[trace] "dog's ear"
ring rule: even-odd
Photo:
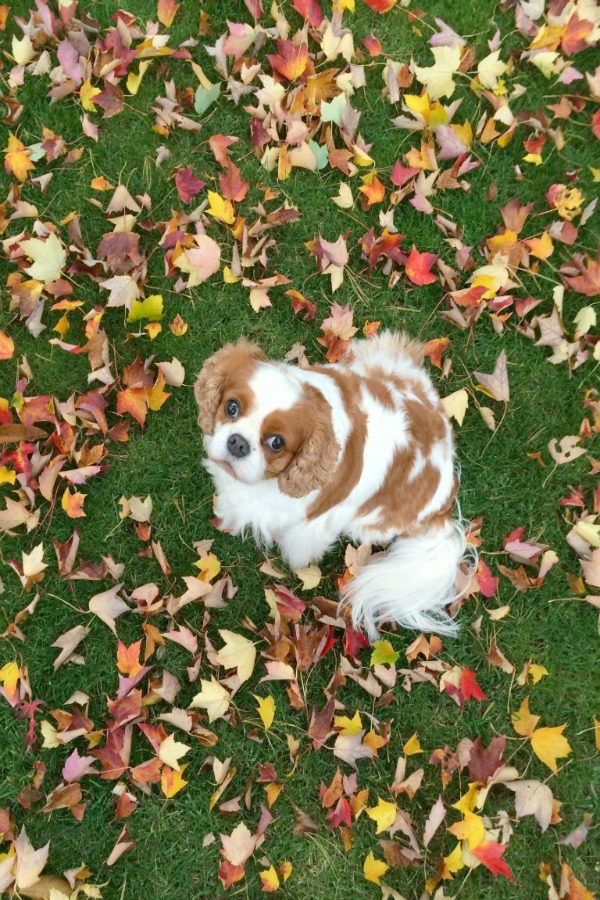
[[[314,490],[322,488],[330,479],[337,465],[340,449],[333,430],[331,419],[331,409],[320,392],[311,386],[307,386],[305,390],[307,394],[306,409],[304,416],[307,427],[307,437],[286,469],[278,477],[279,487],[282,493],[295,498],[302,497]]]
[[[194,394],[198,407],[198,424],[205,434],[213,434],[215,418],[227,381],[230,376],[243,371],[251,361],[265,361],[267,358],[260,347],[255,343],[242,338],[238,342],[227,344],[210,357],[205,363],[194,385]]]

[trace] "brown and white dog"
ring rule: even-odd
[[[406,627],[455,634],[457,627],[444,608],[457,597],[456,577],[467,546],[463,524],[452,516],[457,488],[452,429],[436,391],[423,366],[423,346],[403,334],[385,332],[370,339],[351,342],[349,357],[334,365],[301,367],[269,360],[257,345],[244,339],[225,346],[207,360],[194,386],[207,457],[205,464],[216,486],[216,512],[224,529],[236,535],[251,531],[260,546],[278,545],[283,557],[293,569],[318,560],[343,534],[358,543],[390,545],[386,553],[374,556],[349,584],[344,601],[351,604],[353,622],[374,638],[379,622],[392,620]]]

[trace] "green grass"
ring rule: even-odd
[[[49,79],[28,77],[17,95],[25,107],[16,132],[25,145],[40,140],[43,126],[86,150],[76,165],[52,164],[53,178],[46,195],[25,183],[22,196],[55,224],[76,211],[92,254],[108,225],[90,199],[108,200],[88,187],[95,175],[152,197],[151,221],[163,221],[182,206],[168,175],[176,165],[193,164],[195,173],[214,188],[218,170],[206,141],[216,132],[240,137],[231,154],[253,186],[240,211],[249,218],[268,184],[300,209],[301,219],[273,233],[279,250],[271,250],[268,274],[278,270],[319,307],[315,321],[307,324],[293,314],[281,287],[271,292],[272,307],[255,316],[242,288],[217,278],[180,295],[164,276],[158,231],[142,232],[141,247],[150,256],[147,293],[162,292],[165,302],[164,330],[153,343],[146,337],[127,340],[122,310],[108,310],[104,318],[118,372],[136,357],[179,358],[186,368],[186,383],[142,429],[132,423],[130,443],[110,445],[109,472],[87,484],[86,518],[78,521],[81,557],[96,561],[104,552],[125,563],[126,591],[151,581],[178,593],[196,558],[192,542],[208,538],[239,591],[225,609],[214,612],[208,634],[216,641],[216,627],[239,631],[245,615],[261,628],[268,616],[263,589],[271,580],[257,570],[263,558],[251,542],[221,534],[210,525],[212,485],[201,465],[202,449],[191,385],[204,360],[225,341],[251,335],[276,358],[301,341],[312,361],[324,358],[316,339],[331,302],[328,279],[317,275],[304,243],[320,233],[331,241],[348,228],[351,272],[333,299],[353,307],[357,325],[367,319],[429,339],[447,334],[451,340],[452,372],[439,386],[443,395],[473,384],[473,370],[491,371],[501,348],[507,351],[511,394],[506,416],[492,400],[499,428],[492,436],[472,403],[457,439],[462,468],[461,506],[466,517],[483,517],[483,557],[494,570],[503,537],[517,527],[556,550],[561,560],[540,588],[520,595],[502,578],[497,603],[511,605],[510,617],[490,623],[482,601],[469,600],[461,615],[464,626],[459,639],[445,642],[443,659],[475,669],[490,702],[459,707],[429,684],[417,685],[407,694],[398,683],[394,704],[378,712],[367,694],[350,682],[337,694],[351,715],[357,708],[392,722],[392,738],[375,762],[359,765],[359,787],[370,787],[370,804],[387,795],[403,743],[417,730],[426,754],[409,760],[409,772],[423,763],[427,775],[413,802],[403,799],[420,838],[428,812],[441,790],[438,768],[425,763],[434,749],[480,735],[486,744],[497,732],[508,735],[507,755],[525,776],[545,780],[550,773],[513,734],[509,714],[528,693],[545,726],[565,723],[573,752],[551,784],[564,822],[542,834],[531,817],[515,824],[506,857],[515,875],[515,885],[479,869],[465,880],[465,869],[445,889],[468,900],[547,896],[537,865],[567,861],[587,888],[593,888],[600,862],[594,832],[577,852],[555,844],[599,805],[599,768],[591,727],[599,713],[597,615],[586,603],[550,601],[571,595],[564,575],[579,572],[578,561],[563,539],[568,529],[557,503],[575,485],[593,486],[587,458],[559,468],[542,468],[526,454],[545,450],[548,440],[576,433],[585,414],[581,396],[599,380],[592,360],[570,375],[566,366],[548,365],[546,348],[536,347],[510,325],[499,337],[486,314],[465,334],[439,319],[440,284],[418,289],[404,279],[392,290],[380,272],[366,273],[355,242],[377,219],[376,211],[340,211],[330,202],[344,177],[330,168],[314,174],[296,169],[285,183],[264,170],[252,154],[247,114],[222,97],[194,136],[176,128],[166,140],[153,131],[152,101],[164,92],[154,64],[122,115],[100,122],[99,143],[81,137],[80,109],[72,98],[51,105],[45,96]],[[44,790],[55,786],[72,747],[24,753],[25,725],[3,700],[0,704],[0,801],[27,830],[35,846],[52,841],[48,870],[58,874],[84,860],[108,898],[221,897],[218,877],[220,833],[229,833],[241,818],[207,810],[215,782],[200,766],[213,751],[194,744],[186,774],[189,784],[175,799],[165,800],[155,787],[127,822],[137,846],[110,870],[104,863],[123,825],[114,821],[112,783],[86,777],[83,782],[87,813],[79,824],[64,810],[48,815],[20,808],[16,796],[31,781],[35,758],[48,766]],[[326,821],[319,799],[319,784],[331,782],[337,763],[329,750],[305,753],[292,773],[285,734],[292,733],[306,743],[307,716],[291,710],[280,684],[257,686],[258,675],[235,697],[239,725],[215,722],[217,757],[230,757],[238,772],[225,798],[240,794],[260,763],[273,762],[285,787],[272,812],[276,819],[233,895],[260,896],[259,859],[292,861],[295,870],[281,893],[292,900],[377,897],[380,890],[363,880],[362,863],[370,849],[381,859],[372,824],[364,814],[355,825],[355,843],[348,854]],[[48,566],[35,616],[23,625],[28,641],[0,643],[0,665],[13,658],[28,666],[34,696],[44,700],[44,717],[77,690],[88,692],[95,727],[103,728],[107,698],[117,691],[116,641],[105,625],[78,612],[103,585],[58,578],[50,539],[66,540],[74,527],[59,507],[47,519],[45,503],[37,533],[2,539],[2,559],[16,559],[43,540]],[[473,144],[483,165],[466,177],[470,189],[439,193],[434,201],[461,226],[464,241],[476,248],[501,225],[500,208],[515,195],[543,212],[546,189],[576,169],[587,201],[599,194],[588,167],[599,164],[586,112],[563,124],[567,146],[559,153],[547,143],[540,168],[522,163],[524,128],[506,149]],[[524,46],[511,18],[488,0],[477,4],[427,3],[427,20],[411,24],[402,9],[378,17],[358,0],[355,16],[345,15],[358,47],[364,35],[377,34],[389,58],[430,64],[426,41],[434,15],[442,16],[483,55],[496,26],[501,29],[503,53]],[[12,398],[18,358],[25,354],[33,372],[33,393],[52,393],[59,400],[87,389],[88,360],[47,344],[59,314],[45,312],[47,329],[37,341],[12,319],[3,296],[0,326],[15,336],[16,358],[0,364],[0,396]],[[390,125],[397,111],[381,98],[380,61],[367,70],[367,89],[358,91],[351,102],[363,112],[360,129],[383,176],[419,138]],[[165,580],[155,560],[138,556],[141,546],[130,523],[119,519],[118,501],[122,494],[153,497],[152,535],[161,542],[174,574]],[[433,221],[403,202],[394,215],[405,245],[440,254],[451,265],[454,257]],[[384,880],[408,898],[419,897],[440,855],[449,853],[456,841],[441,828],[420,868],[390,870]],[[512,78],[527,88],[513,111],[542,107],[567,89],[523,64]],[[548,668],[550,675],[526,690],[482,658],[494,637],[519,672],[530,659]],[[90,624],[83,667],[68,665],[52,675],[53,640],[80,623]],[[213,32],[191,52],[212,79],[213,63],[203,47],[225,31],[227,21],[250,21],[244,5],[207,3]],[[186,708],[197,689],[186,680],[187,653],[170,643],[158,665],[177,675],[183,687],[176,704]],[[270,686],[277,703],[277,722],[258,744],[247,733],[259,724],[252,692],[265,693]],[[305,677],[307,708],[324,705],[324,690],[336,667],[331,653]],[[7,567],[0,604],[0,623],[8,623],[31,599]],[[557,272],[546,265],[539,276],[524,277],[524,293],[543,298],[542,312],[550,312]],[[171,30],[171,47],[197,33],[198,4],[184,0]],[[343,569],[342,545],[324,560],[321,592],[335,599],[335,578]],[[485,107],[462,81],[456,96],[465,97],[456,121],[476,123]],[[294,837],[294,802],[322,825],[317,835]],[[107,299],[92,281],[79,277],[74,290],[87,309]],[[119,4],[81,0],[80,7],[107,26]],[[596,216],[582,230],[576,250],[594,253],[600,238]],[[127,644],[141,637],[140,619],[127,615],[118,621],[118,636]],[[172,60],[167,73],[180,87],[197,85],[189,65]],[[485,812],[514,811],[512,795],[495,788]],[[595,301],[567,292],[564,321],[569,328],[578,309]],[[203,608],[191,604],[178,619],[201,632]],[[251,828],[257,824],[263,787],[254,785],[252,810],[242,815]],[[210,226],[227,262],[233,240],[225,228]],[[165,325],[179,312],[189,324],[187,335],[175,338]],[[448,806],[466,790],[466,771],[443,796]],[[155,3],[140,0],[131,6],[142,22],[155,15]],[[575,59],[581,71],[592,71],[597,60],[589,49]],[[154,166],[155,150],[164,142],[172,156],[159,170]],[[403,631],[392,638],[401,655],[415,636]],[[75,314],[67,341],[84,338]],[[569,254],[559,246],[551,260],[554,270]],[[3,237],[17,233],[30,222],[16,220]],[[133,763],[148,757],[137,737]],[[16,0],[13,13],[27,16],[28,2]],[[296,28],[300,23],[289,2],[281,4]],[[527,221],[526,235],[539,233],[539,218]],[[479,637],[467,626],[484,614]],[[201,840],[212,831],[218,839],[204,850]],[[9,49],[13,21],[0,40]],[[491,184],[498,189],[494,201],[484,199]],[[166,615],[151,621],[166,631]],[[3,273],[14,269],[2,258]]]

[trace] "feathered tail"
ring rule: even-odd
[[[413,537],[398,537],[385,553],[373,559],[358,572],[345,589],[343,603],[351,606],[353,626],[364,629],[371,641],[376,638],[378,625],[385,621],[393,621],[406,628],[455,636],[459,625],[447,614],[446,607],[461,596],[463,591],[457,590],[456,584],[459,566],[464,560],[476,566],[476,551],[472,548],[467,549],[465,522],[453,519],[440,526],[430,528]]]

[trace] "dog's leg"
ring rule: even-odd
[[[278,541],[282,556],[292,569],[303,568],[313,562],[317,562],[333,544],[337,537],[337,531],[326,528],[318,519],[312,522],[305,522],[287,529],[284,536]]]

